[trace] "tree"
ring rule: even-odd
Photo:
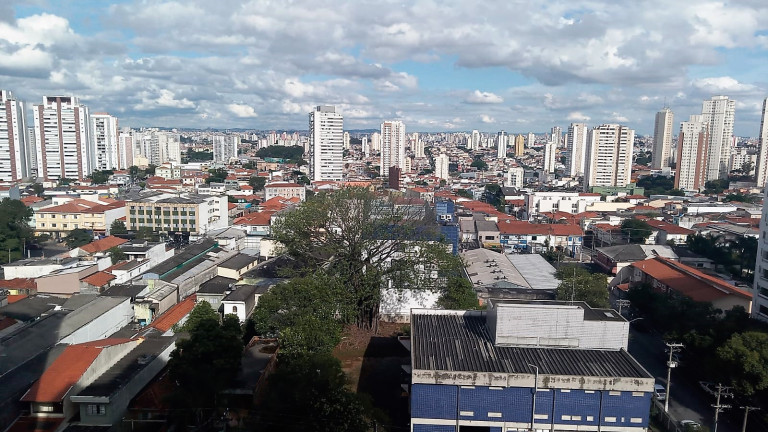
[[[136,166],[134,165],[129,167],[128,171],[131,178],[132,182],[138,177],[141,172],[141,170]]]
[[[567,265],[558,269],[556,275],[561,281],[557,289],[556,296],[558,300],[567,301],[572,299],[576,301],[584,301],[592,307],[599,308],[605,308],[610,307],[609,300],[609,292],[607,288],[607,281],[605,275],[598,273],[594,274],[590,273],[580,266],[572,265]]]
[[[478,156],[477,156],[470,165],[470,167],[473,167],[480,171],[484,171],[488,169],[488,166],[486,162],[482,160],[482,157]]]
[[[478,297],[470,281],[464,278],[455,277],[448,280],[445,291],[441,295],[438,300],[437,305],[442,308],[446,309],[463,310],[476,309],[478,306]]]
[[[127,229],[125,224],[123,220],[119,219],[115,219],[110,226],[110,234],[112,235],[119,234],[123,234],[127,233]]]
[[[272,145],[260,149],[256,152],[256,156],[262,158],[271,158],[287,160],[290,163],[296,163],[301,160],[304,152],[302,146],[289,146]]]
[[[28,239],[33,238],[33,233],[28,224],[31,219],[33,213],[31,209],[18,200],[13,200],[6,198],[0,201],[0,250],[5,251],[10,251],[9,256],[10,260],[22,258],[24,249],[24,245]]]
[[[735,334],[723,345],[717,349],[717,357],[722,363],[721,371],[726,371],[738,393],[749,396],[768,387],[768,334],[760,332],[745,332]]]
[[[186,415],[187,419],[194,418],[200,409],[214,408],[217,394],[229,386],[237,375],[241,361],[242,345],[239,324],[235,326],[238,330],[234,330],[231,324],[220,324],[218,315],[206,301],[196,304],[183,328],[188,332],[189,337],[178,340],[175,349],[171,354],[168,364],[170,376],[179,387],[172,400],[178,413]]]
[[[286,358],[281,357],[277,370],[268,381],[268,391],[269,397],[265,399],[260,408],[260,417],[257,423],[265,425],[269,430],[280,430],[288,432],[310,431],[327,432],[369,432],[369,423],[366,418],[364,407],[357,395],[347,390],[347,378],[338,359],[328,354],[320,354]],[[288,413],[302,413],[299,417]]]
[[[89,243],[93,241],[93,235],[90,231],[83,229],[78,228],[71,231],[65,238],[65,242],[68,247],[72,249],[82,246]]]
[[[717,179],[715,180],[708,181],[705,183],[705,187],[704,194],[720,194],[726,189],[728,189],[729,185],[729,179]]]
[[[377,329],[381,289],[389,287],[396,289],[444,289],[447,278],[460,273],[461,261],[449,253],[446,245],[440,242],[439,228],[421,204],[408,205],[390,195],[378,195],[366,188],[348,187],[336,191],[318,194],[289,213],[272,227],[272,235],[283,247],[283,251],[316,272],[321,269],[338,280],[355,312],[358,327]]]
[[[123,250],[116,246],[113,247],[108,249],[108,253],[110,257],[111,261],[113,265],[119,262],[127,259],[127,255]]]
[[[151,227],[145,226],[140,226],[137,230],[135,236],[136,239],[146,240],[150,241],[154,239],[156,235]]]
[[[31,186],[34,194],[39,197],[42,197],[44,193],[44,188],[42,184],[38,183],[33,183]]]
[[[114,174],[114,171],[110,170],[96,170],[91,173],[88,177],[92,183],[97,184],[104,184],[108,182],[110,176]]]
[[[75,180],[70,179],[66,178],[60,178],[58,181],[57,185],[60,186],[67,186],[74,182]]]
[[[624,236],[628,239],[629,243],[638,243],[643,244],[650,236],[652,232],[652,227],[645,221],[637,219],[625,219],[621,225],[621,230]]]
[[[223,168],[214,168],[208,170],[209,176],[205,180],[206,184],[215,183],[223,183],[228,175],[227,170]]]
[[[742,165],[740,169],[740,170],[744,176],[750,176],[752,172],[755,167],[754,163],[750,161],[745,161]]]
[[[248,183],[252,188],[253,186],[254,191],[259,191],[263,190],[266,183],[266,179],[265,177],[257,176],[251,176]]]

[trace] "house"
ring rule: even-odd
[[[233,291],[238,280],[221,276],[217,276],[201,284],[196,294],[197,302],[207,301],[213,309],[219,311],[219,314],[223,312],[222,299]]]
[[[128,243],[128,240],[113,236],[109,236],[93,241],[87,244],[73,249],[69,251],[69,256],[73,257],[84,256],[90,256],[96,254],[103,254],[113,247],[116,247],[123,244]]]
[[[664,245],[652,245],[627,244],[623,245],[619,245],[595,248],[596,254],[592,256],[592,261],[602,267],[605,271],[615,275],[625,267],[634,262],[641,261],[658,256],[662,256],[670,259],[677,260],[678,256],[670,246]]]
[[[678,245],[685,244],[688,236],[695,234],[695,231],[673,224],[652,219],[646,220],[646,222],[651,226],[653,233],[651,237],[655,237],[655,244],[663,245],[668,244],[673,244]]]
[[[648,427],[652,394],[655,380],[626,350],[629,323],[615,311],[589,308],[585,303],[490,301],[488,311],[413,310],[411,320],[411,367],[410,404],[411,424],[414,431],[455,431],[480,425],[486,430],[563,430],[645,432]]]
[[[36,278],[37,292],[40,294],[52,294],[66,297],[81,292],[81,280],[99,271],[98,265],[92,264],[87,264],[74,267],[56,270],[47,275]]]
[[[580,255],[584,233],[580,226],[564,224],[536,224],[525,221],[517,221],[505,220],[498,223],[501,244],[506,250],[511,252],[536,253],[543,252],[547,246],[557,248],[573,256]]]
[[[257,258],[246,254],[239,253],[220,263],[217,268],[217,275],[220,276],[233,279],[238,280],[247,272],[256,266],[258,262]]]
[[[495,221],[477,220],[475,223],[478,241],[485,247],[499,246],[499,229]]]
[[[750,314],[752,307],[752,293],[747,290],[732,285],[714,276],[709,275],[693,267],[661,257],[635,262],[623,270],[628,273],[619,273],[610,284],[614,286],[621,282],[629,280],[629,289],[640,284],[646,283],[651,285],[656,291],[689,297],[694,301],[711,303],[717,309],[724,311],[730,310],[737,306],[743,307]]]
[[[259,296],[268,290],[269,286],[265,285],[260,286],[254,285],[236,285],[234,290],[225,296],[221,302],[223,306],[223,315],[234,314],[239,318],[241,323],[245,321],[249,317],[256,305]]]

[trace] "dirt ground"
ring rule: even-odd
[[[399,384],[408,382],[407,377],[401,366],[410,364],[409,352],[398,342],[397,335],[402,334],[403,324],[381,322],[378,334],[358,329],[356,326],[349,326],[344,330],[341,343],[335,348],[334,355],[342,361],[342,366],[349,378],[350,389],[357,392],[369,403],[380,430],[393,431],[408,430],[408,397]]]

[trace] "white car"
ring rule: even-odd
[[[664,386],[660,384],[655,384],[654,387],[654,397],[659,401],[664,401],[666,398],[666,390]]]
[[[685,419],[687,420],[682,420],[679,422],[680,426],[683,431],[697,431],[701,430],[701,426],[698,422],[691,420]]]

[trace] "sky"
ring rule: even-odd
[[[547,132],[553,125],[566,129],[571,122],[627,124],[641,134],[652,134],[655,112],[667,104],[674,112],[676,124],[700,112],[703,99],[722,94],[736,100],[735,135],[757,137],[763,98],[768,97],[768,1],[631,0],[493,1],[411,0],[405,1],[327,0],[0,0],[0,86],[31,104],[41,102],[44,95],[75,95],[92,110],[117,115],[121,125],[196,128],[307,129],[309,111],[316,105],[335,105],[344,116],[345,129],[378,128],[382,120],[403,120],[408,131]]]

